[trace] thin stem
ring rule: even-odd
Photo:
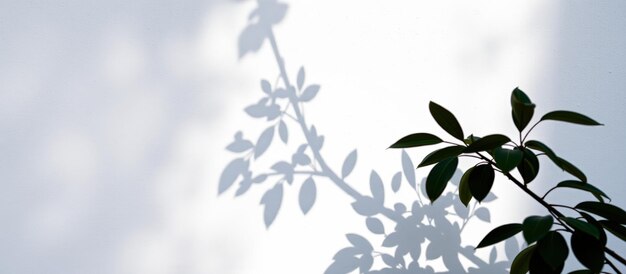
[[[506,177],[520,188],[530,196],[542,205],[548,210],[550,214],[556,217],[557,221],[561,223],[568,231],[573,232],[573,231],[570,227],[565,225],[560,219],[566,216],[563,214],[529,189],[518,180],[509,173],[503,173]],[[604,251],[610,255],[624,265],[626,265],[626,260],[608,247],[604,247]],[[490,164],[495,165],[493,162],[478,152],[476,153],[481,156],[484,160],[488,161]]]
[[[556,187],[553,187],[546,192],[541,198],[543,200],[545,200],[545,197],[552,191],[558,187],[559,186],[554,186]]]
[[[557,207],[561,207],[566,208],[577,211],[576,208],[570,206],[558,204],[550,204],[550,206]]]
[[[623,273],[619,271],[616,267],[611,261],[607,259],[606,261],[606,265],[607,264],[617,273],[615,274],[620,274]]]
[[[525,136],[521,139],[521,141],[520,145],[523,144],[526,139],[531,131],[543,120],[541,120],[537,122],[526,132]],[[521,136],[521,131],[520,134]]]

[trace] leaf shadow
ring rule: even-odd
[[[340,168],[333,168],[327,164],[322,152],[325,137],[319,133],[314,125],[307,124],[301,107],[314,99],[321,89],[320,84],[308,84],[303,66],[296,73],[296,84],[292,85],[271,27],[285,18],[288,5],[272,0],[261,0],[249,16],[249,23],[239,37],[239,57],[258,51],[267,39],[270,43],[280,71],[281,82],[272,86],[268,80],[261,80],[262,99],[244,109],[249,116],[269,124],[255,141],[245,138],[240,130],[236,133],[233,140],[225,149],[240,155],[225,167],[219,180],[218,191],[220,196],[239,181],[236,197],[245,193],[254,185],[265,183],[273,184],[262,197],[261,204],[264,208],[263,219],[268,229],[275,221],[282,205],[284,188],[301,182],[298,195],[298,205],[305,216],[311,210],[317,199],[316,180],[329,180],[342,192],[354,200],[351,205],[355,213],[362,216],[366,227],[373,235],[345,234],[349,245],[337,251],[325,273],[330,274],[350,273],[358,269],[358,273],[506,273],[512,259],[496,262],[495,248],[487,261],[475,256],[474,247],[461,245],[461,234],[468,221],[475,219],[485,222],[490,222],[489,210],[485,207],[465,208],[453,191],[445,192],[436,202],[429,204],[424,202],[427,198],[424,181],[417,185],[415,165],[406,151],[400,152],[401,169],[387,181],[375,170],[371,170],[369,181],[370,193],[362,193],[351,187],[347,180],[354,170],[358,160],[357,148],[348,153]],[[271,147],[276,134],[288,148],[293,148],[292,158],[275,162],[268,171],[260,171],[253,167]],[[393,194],[399,192],[403,184],[404,190],[415,192],[415,200],[408,206],[397,201],[391,208],[386,206]],[[305,140],[297,146],[293,146],[295,139],[289,131],[299,131]],[[428,262],[440,259],[447,270],[435,270]],[[453,186],[457,187],[462,174],[458,169],[451,180]],[[514,244],[507,243],[507,257],[514,253]],[[496,196],[488,196],[483,202],[493,201]],[[461,262],[461,257],[470,262],[469,266]],[[375,236],[380,244],[372,244]],[[427,263],[419,264],[424,257]]]

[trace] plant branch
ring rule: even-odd
[[[530,196],[542,205],[548,210],[550,214],[556,217],[557,221],[561,223],[567,231],[573,232],[573,229],[566,225],[562,222],[561,218],[566,216],[563,214],[529,189],[518,180],[509,173],[503,173],[506,177],[520,188]],[[624,265],[626,265],[626,259],[625,259],[609,248],[605,246],[604,249],[606,253],[607,253]],[[484,156],[478,152],[476,153],[481,156],[484,160],[488,161],[490,164],[495,165],[495,163]]]

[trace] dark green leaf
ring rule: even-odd
[[[516,256],[511,265],[510,272],[512,274],[526,274],[528,271],[531,258],[533,255],[536,248],[536,245],[531,245],[523,250]]]
[[[406,148],[424,146],[437,144],[442,142],[443,140],[436,136],[428,133],[415,133],[406,136],[400,139],[389,147],[392,148]]]
[[[540,239],[549,232],[553,224],[553,219],[551,215],[544,216],[530,216],[525,219],[523,223],[523,235],[527,243],[530,244]]]
[[[613,205],[605,203],[588,201],[589,202],[583,202],[578,204],[575,208],[589,212],[605,218],[611,221],[621,224],[626,224],[626,212],[622,209]]]
[[[507,239],[519,233],[522,229],[522,225],[518,223],[512,223],[510,224],[502,225],[490,231],[481,241],[476,248],[480,248],[488,246],[499,242]]]
[[[534,140],[530,140],[525,143],[526,147],[534,149],[542,152],[546,154],[551,160],[555,161],[557,158],[556,154],[547,146],[544,144],[538,141]]]
[[[512,91],[511,97],[512,115],[514,123],[520,132],[526,127],[532,118],[533,114],[534,114],[535,104],[532,103],[527,95],[517,87]]]
[[[561,110],[559,111],[553,111],[546,114],[542,116],[541,121],[548,120],[553,120],[566,122],[583,125],[591,125],[589,126],[603,125],[596,121],[584,115],[575,112],[569,111],[565,111]]]
[[[427,155],[417,167],[422,167],[437,163],[447,158],[456,157],[462,153],[465,148],[464,146],[455,145],[436,150]]]
[[[499,147],[494,149],[494,158],[498,167],[504,172],[509,172],[519,164],[522,159],[523,155],[522,151],[518,150],[512,150]]]
[[[468,181],[471,194],[480,202],[488,195],[494,182],[495,174],[493,169],[490,165],[486,164],[482,164],[474,167],[471,171],[469,175]]]
[[[562,217],[564,218],[560,218],[576,230],[579,231],[583,232],[597,239],[600,239],[600,234],[597,228],[594,226],[586,222],[570,217]]]
[[[626,241],[626,228],[622,225],[609,221],[605,220],[600,220],[599,223],[607,230],[624,241]]]
[[[464,137],[463,131],[459,123],[452,113],[446,109],[439,105],[431,101],[429,104],[429,109],[431,114],[435,120],[444,130],[457,139],[463,141]]]
[[[585,182],[587,181],[585,174],[572,164],[565,160],[557,157],[558,159],[557,165],[565,171],[576,177],[582,181]]]
[[[586,178],[585,174],[576,167],[564,159],[558,157],[548,146],[538,141],[532,140],[526,142],[526,146],[533,149],[544,152],[556,165],[565,171],[580,179],[581,181],[586,182],[587,178]]]
[[[472,196],[469,185],[469,176],[474,168],[473,167],[469,169],[463,174],[463,175],[459,184],[459,197],[462,203],[467,207],[467,206],[470,201],[472,197]]]
[[[530,150],[522,147],[523,155],[522,160],[517,167],[517,168],[523,179],[525,184],[527,184],[534,180],[538,174],[539,168],[539,162],[535,154]]]
[[[549,231],[543,238],[538,241],[537,246],[537,251],[541,256],[546,263],[554,270],[556,270],[563,266],[564,263],[568,256],[569,250],[567,243],[565,239],[561,234],[556,231]]]
[[[570,243],[574,254],[577,259],[581,263],[590,270],[596,273],[600,272],[604,264],[605,256],[604,251],[604,247],[599,240],[587,234],[577,230],[572,234]]]
[[[535,250],[534,254],[531,257],[529,264],[529,273],[532,274],[560,274],[563,268],[564,264],[562,264],[556,267],[556,269],[553,269],[551,265],[547,263],[539,253],[539,245]]]
[[[599,233],[599,237],[598,238],[604,247],[606,245],[607,241],[607,237],[605,232],[601,224],[601,223],[592,216],[590,214],[583,212],[579,212],[579,213],[588,223],[596,228]]]
[[[451,179],[458,164],[458,158],[454,157],[455,158],[449,158],[440,162],[433,167],[429,173],[426,182],[426,190],[428,198],[433,202],[439,197],[445,188],[449,180]]]
[[[507,137],[500,134],[492,134],[494,135],[489,135],[481,138],[473,142],[466,148],[464,152],[467,153],[477,152],[481,151],[490,150],[501,146],[511,140]]]
[[[563,181],[559,183],[558,183],[556,187],[561,187],[578,189],[592,193],[593,195],[597,197],[599,201],[603,201],[601,197],[599,196],[602,196],[610,200],[610,198],[603,192],[601,190],[590,184],[579,181],[571,180],[566,180],[568,181]]]

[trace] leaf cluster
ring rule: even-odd
[[[490,231],[475,248],[480,248],[492,245],[514,236],[521,232],[528,246],[518,253],[511,266],[510,273],[561,273],[571,250],[578,261],[586,268],[572,273],[600,273],[606,264],[618,273],[619,271],[611,260],[614,259],[626,266],[626,260],[606,246],[606,232],[612,233],[623,241],[626,241],[626,211],[608,203],[609,197],[597,187],[589,183],[584,173],[574,165],[556,154],[549,146],[537,140],[527,140],[529,133],[539,124],[546,121],[555,121],[592,126],[603,125],[580,113],[562,110],[553,111],[545,114],[527,130],[534,114],[535,105],[521,89],[515,87],[510,98],[512,120],[519,133],[519,140],[516,142],[504,134],[493,134],[480,137],[472,134],[466,136],[459,122],[451,112],[434,102],[430,102],[429,109],[432,116],[439,126],[456,140],[448,142],[433,134],[420,132],[408,135],[391,144],[391,148],[409,148],[441,144],[449,145],[435,150],[424,157],[418,168],[434,165],[431,169],[425,182],[428,197],[433,203],[441,196],[458,165],[461,158],[479,159],[477,163],[465,171],[458,184],[458,191],[461,202],[466,206],[473,199],[482,202],[491,191],[497,173],[502,174],[523,191],[545,207],[549,214],[544,216],[529,216],[520,223],[503,224]],[[536,179],[540,169],[539,156],[545,156],[555,165],[575,178],[558,183],[542,196],[538,195],[527,186]],[[594,196],[597,201],[584,201],[574,206],[549,204],[545,198],[548,193],[565,188],[573,189],[586,192]],[[569,208],[576,215],[567,217],[556,208]],[[569,237],[569,247],[565,237]]]

